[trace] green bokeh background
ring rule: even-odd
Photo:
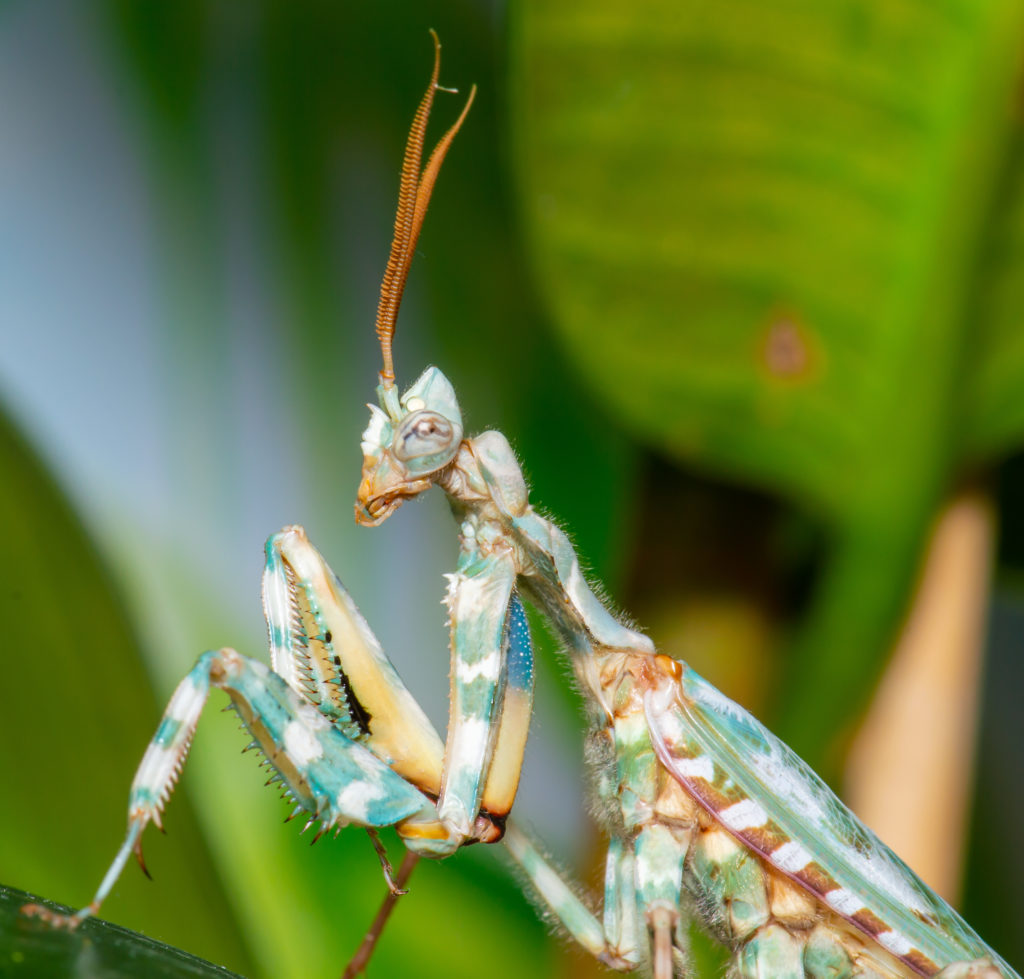
[[[559,518],[612,596],[656,631],[690,627],[689,655],[837,781],[846,737],[869,698],[913,583],[926,531],[942,500],[967,478],[990,488],[1003,512],[965,914],[1010,961],[1022,965],[1019,830],[1011,818],[1022,792],[1020,563],[1024,358],[1019,84],[1024,3],[876,2],[416,4],[183,0],[174,4],[45,2],[0,5],[0,248],[11,287],[0,313],[0,517],[5,547],[0,607],[7,634],[0,699],[0,881],[68,902],[86,902],[120,839],[128,783],[169,691],[202,649],[227,643],[263,655],[257,594],[262,538],[287,522],[302,522],[348,584],[409,682],[443,724],[446,674],[440,574],[454,563],[454,533],[439,500],[407,508],[378,531],[351,525],[360,433],[379,364],[371,327],[405,132],[430,67],[429,27],[443,39],[445,84],[479,87],[478,100],[446,163],[419,248],[395,347],[400,381],[437,362],[456,383],[470,430],[501,427],[522,456],[537,501]],[[168,837],[146,837],[152,885],[130,867],[104,911],[111,919],[252,976],[335,976],[370,920],[383,888],[374,853],[355,830],[310,849],[284,817],[226,717],[210,711],[167,817]],[[588,966],[551,939],[493,854],[472,852],[423,868],[385,937],[372,975],[583,975]],[[579,792],[577,704],[544,642],[535,756],[527,762],[524,811],[583,877],[595,872]],[[459,100],[442,98],[437,116],[453,118]]]

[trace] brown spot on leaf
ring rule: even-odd
[[[804,380],[812,373],[815,359],[811,334],[794,314],[779,314],[773,316],[764,334],[760,351],[761,362],[772,377],[787,380]]]

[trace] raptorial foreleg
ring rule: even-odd
[[[400,831],[420,824],[437,825],[433,801],[398,775],[368,749],[348,738],[264,664],[247,658],[231,649],[205,652],[175,690],[131,785],[127,835],[90,904],[71,915],[59,915],[38,905],[27,906],[24,912],[45,918],[55,925],[73,928],[98,911],[133,852],[144,870],[141,847],[142,832],[150,821],[161,826],[161,816],[186,759],[197,723],[212,686],[225,690],[253,738],[253,746],[261,749],[299,811],[308,813],[310,823],[320,822],[322,831],[352,823],[370,828],[397,825]]]
[[[496,842],[515,797],[532,709],[533,656],[525,613],[512,588],[512,574],[506,556],[466,555],[452,579],[448,599],[452,622],[453,666],[452,706],[446,778],[442,779],[445,747],[345,589],[301,528],[293,525],[269,539],[262,590],[274,669],[298,695],[354,740],[364,745],[399,775],[439,802],[440,813],[434,822],[405,823],[398,829],[408,846],[423,856],[446,856],[468,841]]]

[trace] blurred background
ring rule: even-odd
[[[519,451],[537,502],[569,529],[589,568],[665,651],[685,658],[785,738],[1018,969],[1024,967],[1019,817],[1024,791],[1023,648],[1024,216],[1020,101],[1024,6],[1020,0],[799,0],[547,3],[109,2],[10,0],[0,7],[0,488],[3,679],[0,690],[0,881],[78,906],[87,902],[121,839],[129,782],[170,691],[203,649],[227,644],[265,658],[258,589],[264,538],[287,523],[301,522],[344,580],[413,691],[443,729],[448,689],[441,574],[455,564],[455,530],[439,496],[408,506],[372,532],[352,524],[361,432],[380,361],[371,326],[390,236],[403,141],[431,67],[431,26],[444,42],[442,83],[480,94],[442,172],[414,265],[395,343],[400,384],[435,362],[455,381],[470,432],[500,427]],[[374,851],[356,829],[309,848],[225,716],[210,709],[160,834],[145,839],[152,884],[129,867],[103,914],[252,977],[337,975],[384,892]],[[494,853],[475,848],[441,864],[421,865],[370,970],[375,975],[599,975],[599,969],[549,935]],[[584,882],[599,881],[601,850],[585,811],[578,699],[541,627],[538,705],[517,813]],[[439,97],[434,133],[456,116],[462,97]]]

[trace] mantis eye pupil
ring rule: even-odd
[[[454,434],[452,424],[440,415],[433,412],[421,412],[408,418],[396,434],[395,443],[395,455],[402,460],[410,460],[426,456],[431,456],[450,448]]]

